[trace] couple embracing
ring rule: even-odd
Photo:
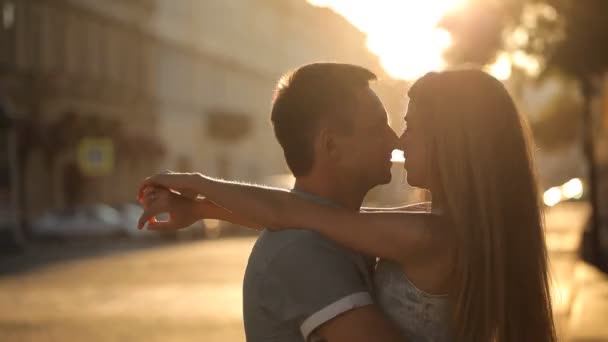
[[[479,69],[461,69],[430,73],[417,80],[408,91],[409,101],[404,132],[398,137],[389,125],[385,108],[370,86],[377,76],[363,67],[337,63],[316,63],[300,67],[280,79],[272,103],[271,122],[287,163],[296,180],[293,189],[280,189],[216,179],[200,173],[163,172],[145,179],[139,193],[145,210],[139,225],[155,231],[181,229],[202,218],[215,218],[262,230],[249,258],[243,286],[243,311],[247,341],[357,341],[556,342],[551,305],[547,257],[541,208],[532,157],[532,144],[526,124],[502,83]],[[373,187],[390,182],[391,153],[395,148],[405,151],[408,184],[431,191],[432,202],[392,208],[361,208],[364,196]],[[169,212],[170,220],[159,223],[154,217]]]

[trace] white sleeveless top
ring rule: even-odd
[[[409,280],[398,264],[387,260],[379,260],[374,276],[376,300],[382,310],[399,328],[409,342],[446,342],[450,341],[447,317],[448,313],[447,295],[435,295],[429,294],[415,287]]]

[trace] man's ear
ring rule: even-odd
[[[333,156],[337,152],[335,136],[333,135],[331,130],[327,128],[322,128],[319,133],[318,140],[320,148],[324,155]]]

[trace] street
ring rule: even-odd
[[[26,270],[3,270],[0,279],[0,337],[4,341],[243,341],[241,302],[241,286],[244,267],[254,238],[237,238],[212,241],[200,241],[156,246],[152,248],[135,248],[128,246],[113,250],[90,243],[79,246],[61,246],[51,247],[35,256],[29,256],[12,262],[31,264]],[[96,248],[101,252],[76,259],[79,254],[90,254],[90,250]],[[37,265],[41,258],[59,260],[51,263]]]
[[[0,263],[0,337],[5,341],[244,341],[241,305],[241,284],[247,257],[255,239],[251,237],[172,243],[131,241],[126,240],[43,245],[23,255],[16,255]],[[589,290],[586,268],[581,268],[577,252],[588,206],[580,204],[565,204],[548,211],[546,219],[548,245],[551,265],[555,319],[559,334],[564,341],[583,341],[576,336],[593,333],[595,340],[602,341],[608,334],[600,323],[602,315],[590,314],[608,307],[598,294]],[[592,296],[595,308],[580,301]],[[598,281],[596,276],[595,284],[608,284],[605,280]]]

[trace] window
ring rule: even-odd
[[[206,127],[206,132],[211,139],[226,142],[235,142],[242,139],[251,134],[252,126],[252,121],[251,117],[242,113],[237,113],[225,111],[213,111],[207,116]]]
[[[0,0],[1,21],[0,34],[0,64],[15,65],[16,38],[15,35],[16,13],[16,6],[13,1],[5,0]]]

